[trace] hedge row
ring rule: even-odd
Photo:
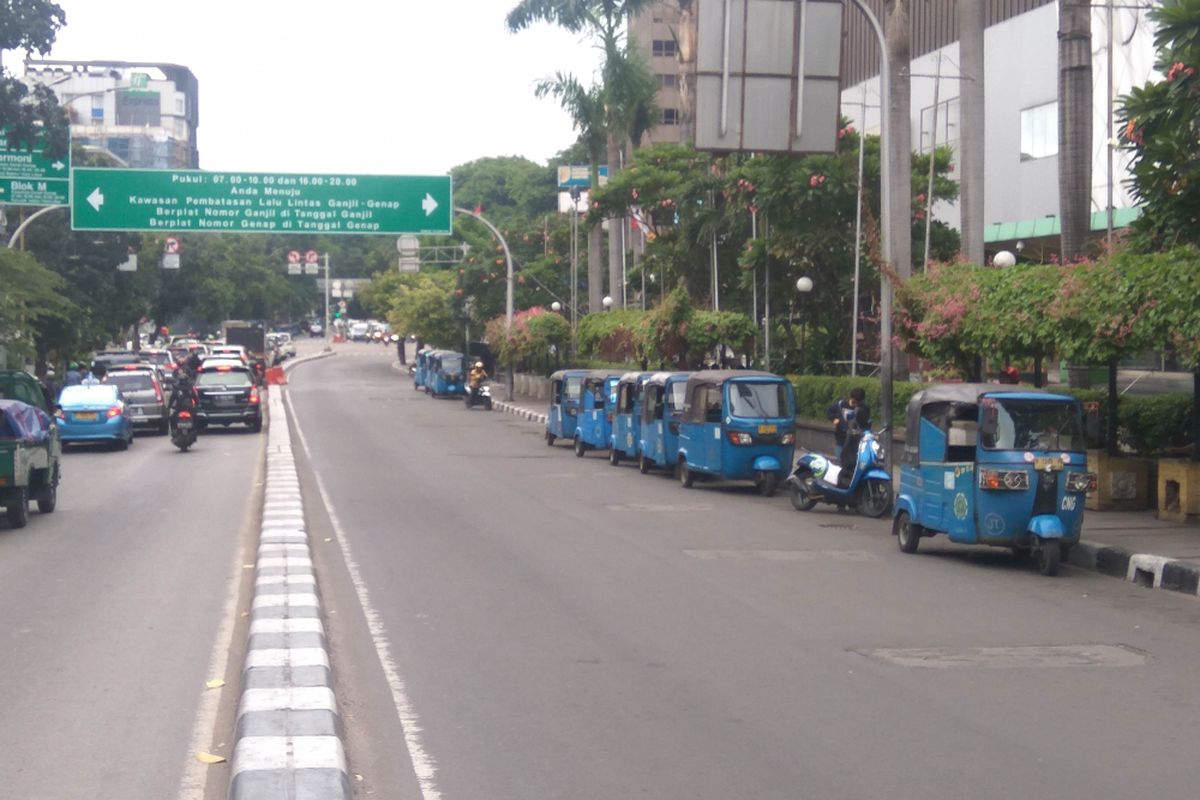
[[[1186,392],[1153,396],[1121,397],[1118,402],[1119,421],[1118,432],[1122,449],[1131,454],[1146,456],[1161,455],[1190,443],[1194,405],[1192,396]],[[803,418],[824,420],[827,407],[837,399],[847,397],[852,388],[861,387],[865,391],[867,404],[878,422],[881,405],[881,384],[878,378],[838,376],[806,376],[788,376],[796,391],[798,415]],[[1099,404],[1101,440],[1105,431],[1108,410],[1107,391],[1054,386],[1053,391],[1073,396],[1084,402],[1095,402]],[[893,385],[893,416],[897,427],[904,427],[904,414],[911,396],[923,388],[923,384],[896,381]],[[1099,440],[1088,443],[1092,447],[1103,446]]]

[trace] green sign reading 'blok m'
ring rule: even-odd
[[[0,204],[35,205],[67,205],[70,168],[69,155],[59,159],[47,159],[41,154],[45,147],[44,137],[39,136],[31,149],[18,145],[15,149],[8,147],[6,129],[0,127]]]
[[[366,234],[449,234],[451,230],[452,199],[450,176],[370,176],[78,168],[72,174],[71,209],[73,230],[120,230],[127,231]]]

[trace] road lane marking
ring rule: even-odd
[[[423,725],[409,698],[406,685],[391,654],[390,644],[380,615],[372,604],[358,565],[353,557],[347,536],[340,523],[335,509],[320,473],[317,469],[305,436],[290,399],[290,393],[284,391],[283,398],[288,407],[288,417],[293,420],[304,452],[313,474],[326,511],[342,551],[347,569],[368,625],[369,631],[392,695],[394,705],[401,724],[409,755],[423,800],[440,800],[441,795],[437,785],[437,763],[425,750],[422,737]]]
[[[209,766],[198,761],[193,754],[211,749],[223,692],[206,690],[201,696],[188,747],[184,770],[176,800],[204,800],[209,776],[216,773]],[[239,620],[238,609],[243,557],[241,544],[251,533],[243,529],[229,572],[228,589],[222,608],[219,625],[210,657],[207,674],[212,677],[226,676],[233,647],[235,630]],[[254,478],[254,485],[262,484],[263,462],[260,443],[257,472]],[[256,513],[249,511],[244,517],[244,525],[253,525]],[[249,509],[255,509],[260,500],[256,492],[251,494]]]
[[[706,560],[799,562],[829,561],[854,562],[875,561],[879,559],[876,555],[860,550],[725,550],[703,549],[687,549],[682,552],[691,557]]]
[[[883,648],[852,651],[895,666],[932,669],[973,668],[988,669],[1116,667],[1128,667],[1145,665],[1149,659],[1145,652],[1125,645],[1098,645],[1026,646],[944,648]]]

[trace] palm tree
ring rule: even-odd
[[[625,94],[625,89],[613,86],[610,82],[626,73],[619,63],[626,59],[626,27],[628,19],[653,5],[656,0],[521,0],[507,15],[506,22],[511,32],[518,32],[539,21],[548,22],[574,33],[586,32],[599,40],[604,56],[602,71],[603,93],[613,101],[605,103],[605,124],[608,134],[608,167],[612,175],[620,166],[620,144],[630,133],[629,128],[623,128],[622,123],[629,124],[633,117],[617,98]],[[610,293],[617,308],[621,303],[620,280],[621,248],[617,224],[611,221],[609,255]],[[589,237],[589,299],[593,292],[591,269],[592,241]]]
[[[1087,0],[1059,0],[1059,102],[1058,115],[1059,161],[1059,179],[1062,262],[1070,262],[1084,255],[1090,226],[1092,121],[1092,91],[1091,8]]]
[[[553,79],[542,80],[535,89],[535,95],[539,98],[551,96],[559,100],[561,107],[568,113],[588,153],[591,176],[591,186],[599,186],[599,165],[605,153],[607,136],[604,121],[604,98],[600,87],[584,88],[574,76],[558,72]],[[601,251],[603,238],[602,223],[596,222],[588,231],[588,310],[599,310],[602,306],[603,284],[603,265],[601,259]]]

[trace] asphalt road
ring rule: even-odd
[[[750,487],[704,486],[688,491],[667,477],[639,475],[634,465],[610,466],[600,453],[578,460],[565,446],[547,448],[538,425],[419,394],[393,365],[394,349],[344,344],[336,356],[294,370],[289,391],[303,448],[300,465],[358,797],[402,798],[860,798],[1167,797],[1193,797],[1200,774],[1195,728],[1200,603],[1071,568],[1051,580],[1004,553],[924,542],[916,556],[899,554],[885,524],[834,511],[794,512],[785,498],[759,499]]]
[[[238,613],[236,595],[249,572],[242,569],[249,520],[257,514],[258,476],[263,436],[235,431],[206,433],[191,452],[181,455],[163,436],[139,436],[130,450],[74,449],[65,455],[57,511],[46,516],[33,511],[26,528],[14,530],[0,517],[0,797],[24,800],[112,800],[223,797],[227,780],[223,765],[208,768],[194,758],[199,750],[220,752],[231,731],[217,716],[237,699],[233,692],[206,689],[207,680],[223,677]]]

